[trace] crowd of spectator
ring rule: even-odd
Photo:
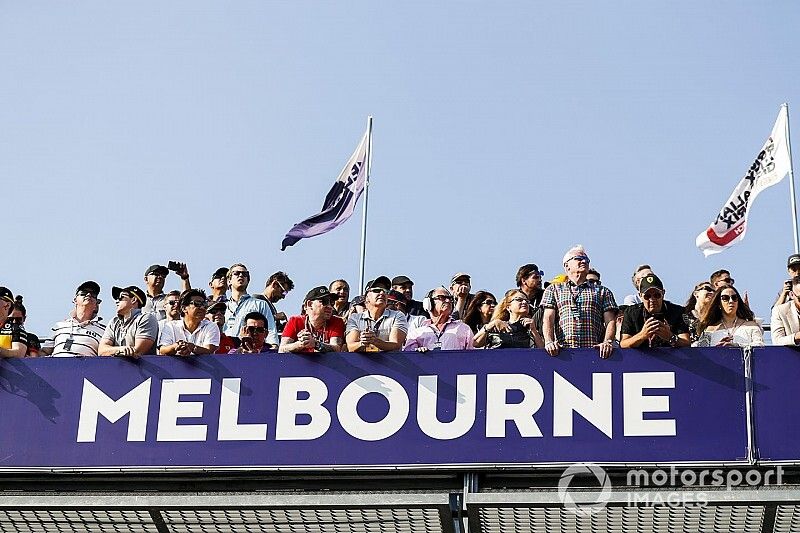
[[[300,314],[288,317],[275,306],[295,287],[285,271],[270,275],[261,294],[248,293],[252,274],[241,262],[218,269],[211,275],[207,290],[192,288],[186,263],[171,261],[166,265],[152,265],[144,271],[144,289],[134,285],[111,288],[116,313],[107,324],[99,316],[101,288],[94,280],[79,284],[66,319],[56,322],[44,340],[25,330],[26,311],[22,297],[0,286],[0,357],[137,356],[149,354],[183,356],[207,354],[286,352],[290,353],[427,351],[511,348],[542,348],[553,357],[563,348],[594,348],[605,359],[617,348],[740,346],[764,346],[763,330],[728,270],[720,270],[695,285],[684,305],[665,300],[666,290],[660,278],[647,263],[636,267],[630,279],[635,290],[618,306],[612,291],[602,284],[600,273],[590,267],[588,252],[580,245],[570,248],[563,257],[564,272],[546,283],[537,264],[521,265],[516,274],[516,285],[499,298],[484,289],[472,293],[471,276],[463,271],[452,275],[449,285],[431,288],[422,300],[414,300],[414,282],[406,275],[376,277],[352,300],[348,281],[341,279],[310,289],[304,297]],[[788,278],[783,284],[770,314],[773,345],[800,345],[800,255],[792,254],[787,261]],[[163,291],[170,271],[180,278],[181,290]]]

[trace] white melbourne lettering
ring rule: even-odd
[[[543,433],[535,417],[548,398],[553,414],[552,437],[570,437],[574,436],[574,421],[576,414],[609,438],[613,437],[613,376],[609,373],[592,373],[591,394],[586,394],[558,373],[553,371],[553,389],[548,397],[539,380],[529,374],[487,374],[486,379],[486,406],[477,406],[478,375],[470,374],[457,376],[454,399],[443,399],[439,393],[439,375],[419,376],[417,380],[416,429],[431,439],[442,440],[458,439],[474,429],[477,413],[485,413],[485,437],[505,438],[510,427],[522,438],[542,438]],[[408,391],[394,379],[383,375],[367,375],[356,379],[346,385],[337,398],[329,399],[329,386],[317,377],[305,376],[280,378],[276,397],[245,396],[251,407],[274,402],[275,441],[308,441],[324,437],[333,426],[333,409],[339,426],[353,438],[364,441],[377,441],[389,438],[409,423],[410,403]],[[180,399],[182,395],[210,396],[213,384],[211,379],[165,379],[161,381],[159,411],[152,418],[156,425],[155,440],[169,442],[206,441],[207,424],[188,424],[185,419],[205,418],[211,420],[218,414],[217,441],[267,441],[268,421],[239,422],[242,378],[223,378],[216,407],[211,399],[189,401]],[[675,372],[632,372],[622,374],[622,428],[625,437],[676,436],[676,420],[667,416],[670,410],[670,396],[645,393],[645,389],[675,389]],[[127,414],[127,442],[146,441],[152,378],[148,378],[117,399],[112,398],[88,379],[84,379],[76,442],[96,442],[99,416],[111,423],[125,424]],[[379,394],[385,398],[389,408],[378,420],[364,420],[358,410],[359,402],[370,394]],[[452,413],[441,421],[436,412]],[[660,418],[645,417],[650,413],[662,413]]]

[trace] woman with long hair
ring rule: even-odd
[[[691,342],[695,342],[699,337],[698,326],[703,313],[708,307],[714,295],[714,289],[709,281],[703,281],[695,285],[695,286],[684,306],[683,320],[688,325]]]
[[[478,329],[486,324],[491,320],[492,314],[497,304],[497,300],[494,295],[487,291],[480,290],[476,292],[474,297],[466,309],[463,321],[472,329],[473,333],[477,333]]]
[[[754,315],[747,304],[733,286],[727,285],[717,289],[702,315],[698,325],[699,339],[692,345],[701,347],[716,346],[764,346],[762,329],[754,320]]]
[[[489,349],[500,348],[524,348],[543,347],[544,343],[530,315],[530,306],[527,296],[520,289],[511,289],[505,293],[504,297],[497,306],[492,316],[492,320],[480,328],[473,341],[476,347],[484,346]]]

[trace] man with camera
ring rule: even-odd
[[[155,264],[150,266],[145,272],[144,279],[146,286],[147,301],[145,305],[141,310],[144,313],[151,313],[156,315],[158,320],[162,320],[168,317],[164,307],[164,300],[166,296],[164,289],[165,280],[170,270],[174,271],[182,280],[182,292],[191,289],[188,270],[185,263],[173,261],[169,261],[167,266]]]
[[[794,297],[792,289],[792,281],[796,276],[800,275],[800,254],[793,254],[789,256],[787,263],[787,269],[788,279],[784,281],[780,292],[773,306],[774,307],[785,303],[795,298]]]
[[[400,351],[405,343],[408,330],[406,315],[398,311],[388,309],[387,294],[391,287],[391,280],[385,276],[380,276],[374,280],[368,283],[365,290],[365,310],[361,313],[351,315],[348,319],[346,327],[346,339],[348,351],[357,352]]]
[[[248,354],[269,352],[272,348],[270,344],[266,343],[267,333],[267,319],[262,313],[253,311],[247,314],[244,318],[244,322],[239,333],[239,337],[241,341],[240,347],[229,352],[231,354]]]
[[[651,273],[641,279],[639,283],[639,295],[642,302],[625,308],[622,324],[620,347],[625,348],[666,347],[686,347],[690,345],[690,340],[688,327],[682,317],[683,308],[664,299],[665,291],[661,281],[655,274]]]
[[[339,317],[333,315],[333,300],[334,296],[324,285],[313,289],[306,294],[304,301],[304,315],[290,317],[286,326],[283,331],[279,352],[306,353],[316,353],[337,352],[342,350],[344,338],[344,321]]]

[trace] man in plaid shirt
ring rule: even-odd
[[[612,343],[615,337],[617,306],[610,290],[600,284],[586,280],[590,261],[584,249],[580,244],[569,250],[562,259],[568,280],[564,283],[552,284],[545,290],[541,304],[544,309],[543,330],[546,351],[552,356],[557,355],[561,347],[574,348],[594,347],[599,349],[601,358],[609,358],[613,349]]]

